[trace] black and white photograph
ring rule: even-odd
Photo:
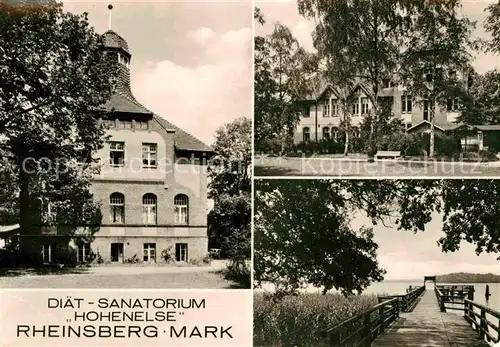
[[[414,347],[427,346],[481,347],[498,346],[500,309],[500,273],[498,263],[500,255],[499,210],[500,180],[399,180],[255,179],[254,224],[254,346],[330,346]]]
[[[500,119],[498,113],[500,26],[499,4],[495,1],[425,0],[415,1],[267,1],[255,0],[255,64],[254,82],[255,94],[254,175],[261,176],[426,177],[497,177],[500,171]]]
[[[252,96],[252,2],[130,2],[48,1],[1,1],[0,9],[0,288],[200,288],[204,289],[251,288],[251,224]]]

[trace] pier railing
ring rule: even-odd
[[[465,310],[464,303],[466,298],[470,300],[474,300],[474,286],[466,285],[443,285],[441,286],[435,286],[434,290],[436,295],[437,299],[441,312],[446,312],[446,310],[456,310],[463,311]]]
[[[384,297],[379,297],[379,303],[370,309],[338,324],[326,330],[324,334],[328,339],[330,347],[346,347],[369,346],[374,339],[384,332],[386,328],[394,322],[399,316],[399,311],[407,311],[415,303],[417,298],[425,291],[425,287],[417,287],[403,295]]]
[[[482,338],[490,342],[496,343],[500,341],[499,337],[500,329],[500,312],[499,312],[465,298],[464,303],[464,317],[479,335]]]
[[[425,290],[425,286],[415,286],[405,294],[399,295],[395,295],[379,297],[378,298],[379,303],[389,299],[398,298],[399,300],[400,311],[404,312],[408,312],[412,310],[416,303],[418,298]]]

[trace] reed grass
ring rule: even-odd
[[[330,294],[324,295],[313,293],[306,293],[295,296],[288,296],[279,301],[273,301],[270,296],[262,293],[256,293],[254,297],[254,347],[324,347],[328,346],[326,338],[320,335],[322,331],[351,317],[367,310],[378,303],[376,295],[364,295],[345,297],[339,294]]]

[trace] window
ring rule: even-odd
[[[452,111],[450,112],[458,111],[459,107],[459,99],[457,98],[450,98],[448,99],[447,100],[447,111]]]
[[[77,247],[77,262],[82,263],[88,262],[87,261],[90,254],[90,243],[80,242]]]
[[[188,224],[188,198],[185,194],[180,194],[175,196],[174,201],[174,205],[175,223],[178,224]]]
[[[157,146],[156,144],[148,143],[143,143],[142,146],[142,157],[143,167],[151,167],[153,168],[157,166]]]
[[[401,98],[401,107],[402,113],[411,113],[412,111],[412,96],[410,95],[403,95]]]
[[[125,222],[124,213],[125,212],[124,207],[124,195],[120,193],[113,193],[110,197],[110,219],[113,223],[122,224]]]
[[[146,121],[140,120],[142,121],[136,121],[136,128],[143,130],[147,130],[148,128],[148,122]]]
[[[361,98],[362,110],[362,114],[364,115],[368,114],[369,105],[368,102],[368,98]]]
[[[132,129],[132,121],[124,121],[125,129]]]
[[[121,54],[118,54],[118,59],[119,63],[124,64],[122,65],[128,66],[129,64],[129,59],[125,56]]]
[[[146,262],[155,262],[156,260],[156,244],[154,243],[144,243],[143,261]]]
[[[120,129],[125,129],[125,122],[122,120],[117,120],[119,130]]]
[[[42,245],[42,262],[45,263],[50,263],[52,262],[53,254],[53,245],[49,243]]]
[[[330,139],[330,128],[328,127],[324,127],[323,130],[323,139],[328,140]]]
[[[143,195],[143,214],[142,219],[144,224],[156,224],[156,220],[157,216],[156,217],[157,209],[157,200],[156,195],[150,193]]]
[[[359,103],[353,103],[352,106],[352,114],[355,115],[359,115]]]
[[[306,106],[304,109],[304,113],[303,116],[306,117],[310,117],[310,106]]]
[[[325,117],[329,117],[330,115],[330,106],[329,101],[327,101],[324,103],[323,110],[324,110],[323,115]]]
[[[41,202],[42,216],[42,223],[52,225],[55,221],[57,217],[57,209],[55,205],[46,198],[42,198]]]
[[[175,253],[176,258],[176,262],[177,261],[187,262],[188,258],[188,244],[186,243],[176,243],[175,245],[175,249],[176,255]]]
[[[90,163],[91,158],[90,151],[88,150],[83,149],[79,149],[78,151],[77,149],[77,164],[86,164]]]
[[[125,152],[124,147],[124,142],[110,142],[110,165],[115,166],[123,166],[124,164],[124,156]]]
[[[469,75],[467,79],[467,88],[471,88],[473,85],[473,79],[472,75]]]
[[[338,135],[338,130],[339,132],[338,128],[336,128],[332,127],[331,132],[331,137],[335,139],[337,139]]]
[[[426,99],[424,99],[423,119],[427,121],[429,120],[429,101]]]
[[[310,131],[309,127],[304,127],[303,130],[303,142],[309,142],[310,140]]]
[[[339,108],[338,101],[337,99],[333,99],[332,102],[332,116],[338,116],[339,112]]]
[[[361,134],[358,128],[354,127],[352,129],[352,135],[354,138],[358,138],[362,135]]]
[[[430,69],[425,71],[425,81],[428,82],[433,82],[433,74],[431,70]]]

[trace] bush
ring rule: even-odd
[[[270,138],[272,139],[267,139],[264,141],[260,143],[256,144],[255,153],[277,154],[280,154],[282,149],[282,143],[280,139],[276,138]]]
[[[204,264],[210,265],[212,261],[212,257],[210,253],[207,253],[203,258],[203,260],[202,260]]]
[[[250,289],[251,287],[251,270],[250,266],[247,261],[241,260],[231,260],[226,268],[223,272],[226,279],[233,281],[238,283],[241,288]]]
[[[362,312],[377,304],[377,297],[373,295],[366,295],[346,297],[339,294],[329,294],[325,295],[308,293],[295,296],[286,296],[281,300],[277,301],[264,294],[254,294],[254,338],[253,345],[258,346],[276,346],[325,347],[329,346],[327,339],[321,337],[321,333],[327,328]]]
[[[97,264],[101,264],[105,262],[104,261],[100,253],[98,252],[97,251],[96,260]]]
[[[173,249],[172,245],[161,251],[161,256],[167,264],[168,263],[173,263],[175,260],[175,256],[172,250]]]

